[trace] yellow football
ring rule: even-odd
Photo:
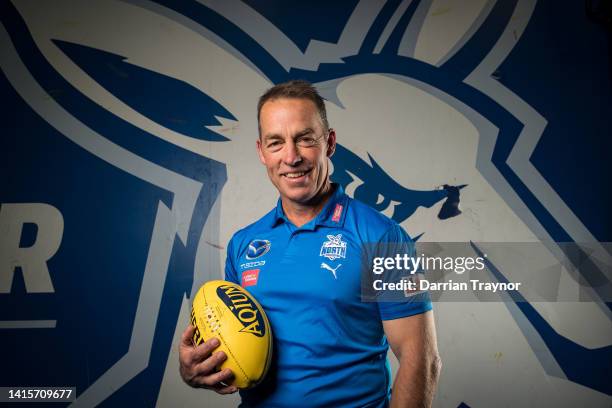
[[[216,280],[205,283],[198,291],[193,300],[191,316],[191,323],[196,328],[193,340],[195,345],[199,345],[210,338],[215,337],[219,339],[220,345],[215,351],[224,351],[227,358],[219,369],[230,368],[234,374],[234,378],[231,384],[241,389],[251,388],[259,383],[265,376],[270,365],[272,354],[272,335],[270,325],[263,309],[253,296],[240,286],[226,281]]]

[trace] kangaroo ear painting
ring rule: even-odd
[[[524,287],[455,301],[433,298],[438,345],[443,367],[433,405],[437,407],[540,406],[610,407],[612,352],[612,239],[609,186],[611,141],[610,9],[604,1],[561,3],[530,0],[447,0],[310,2],[97,0],[2,1],[0,12],[2,114],[0,216],[0,387],[63,387],[73,391],[68,400],[80,406],[160,405],[230,407],[240,404],[239,394],[225,396],[184,384],[177,365],[181,335],[189,323],[193,297],[204,282],[223,279],[231,236],[275,208],[279,196],[258,156],[258,98],[271,86],[297,78],[310,82],[325,100],[328,124],[335,132],[336,147],[328,162],[332,179],[348,196],[380,212],[401,226],[415,242],[417,257],[422,245],[442,257],[456,257],[448,243],[464,243],[465,257],[486,258],[486,280],[492,283],[522,281]],[[333,233],[315,256],[313,271],[338,284],[348,271],[347,238]],[[267,253],[281,250],[263,237],[248,245],[248,286],[267,279],[258,265]],[[392,380],[399,363],[391,351],[388,357]],[[518,250],[538,247],[538,257]]]

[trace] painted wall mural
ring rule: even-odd
[[[586,244],[595,263],[588,279],[598,280],[587,302],[532,302],[516,296],[497,302],[438,302],[434,306],[444,367],[435,406],[610,406],[612,346],[610,267],[612,259],[608,197],[612,91],[606,29],[587,18],[582,2],[563,4],[522,0],[350,0],[338,2],[176,1],[17,1],[1,3],[2,186],[0,190],[0,303],[1,385],[77,386],[76,405],[235,406],[240,400],[186,387],[179,378],[176,345],[189,318],[190,295],[206,280],[222,278],[225,247],[233,233],[272,209],[278,197],[255,153],[257,97],[273,84],[296,78],[312,81],[327,100],[329,122],[339,135],[332,176],[351,195],[398,221],[418,242],[472,242],[476,254],[488,243],[541,243],[547,254],[541,269],[565,256],[561,242]],[[501,255],[490,260],[503,280],[513,259]],[[567,271],[559,271],[561,285],[576,283]]]

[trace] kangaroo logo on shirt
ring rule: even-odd
[[[327,235],[328,241],[325,241],[322,246],[320,251],[320,255],[332,261],[341,258],[346,258],[346,252],[347,246],[346,242],[341,240],[342,234],[336,235]]]

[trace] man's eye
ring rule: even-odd
[[[272,141],[267,144],[267,147],[271,147],[280,146],[281,142],[279,141]]]
[[[314,137],[307,136],[305,137],[300,137],[297,141],[296,143],[299,145],[304,146],[311,146],[315,144],[316,140]]]

